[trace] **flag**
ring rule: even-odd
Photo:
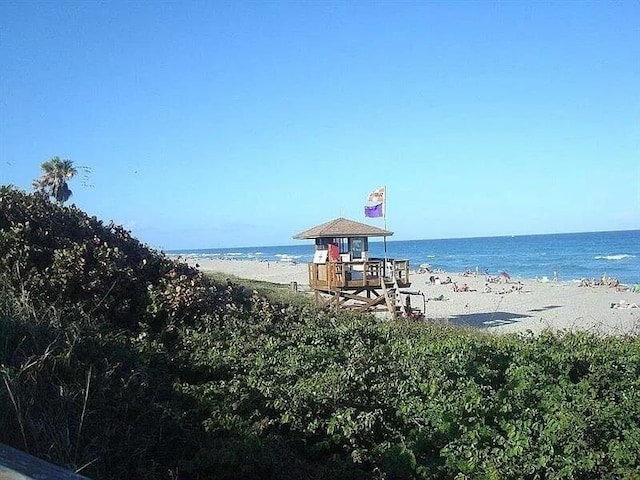
[[[369,202],[382,203],[384,202],[385,191],[385,187],[379,187],[373,191],[369,194],[368,199]]]
[[[382,203],[381,203],[374,206],[365,206],[364,209],[365,213],[365,217],[369,217],[373,218],[378,217],[382,217],[383,215],[383,208]]]

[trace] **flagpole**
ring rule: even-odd
[[[386,185],[382,188],[384,188],[384,194],[383,198],[384,204],[383,213],[384,227],[385,231],[387,229],[386,218],[387,198],[387,193],[386,195],[387,189]]]
[[[383,188],[384,188],[383,193],[384,191],[383,200],[384,203],[383,208],[383,215],[384,229],[386,232],[387,228],[386,218],[387,204],[387,188],[385,184]],[[388,260],[387,259],[387,250],[386,233],[383,237],[384,248],[385,270],[385,276],[386,274],[386,269]]]

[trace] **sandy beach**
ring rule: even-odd
[[[512,278],[506,283],[489,283],[490,292],[486,292],[486,278],[482,275],[443,272],[433,273],[418,273],[412,272],[410,278],[412,285],[409,290],[423,293],[426,300],[423,308],[423,296],[411,296],[413,307],[424,311],[427,319],[477,327],[496,332],[525,332],[530,330],[536,334],[547,328],[555,330],[586,330],[608,335],[640,334],[640,308],[624,308],[634,304],[640,305],[640,294],[629,291],[621,291],[605,286],[582,287],[576,282],[559,282]],[[271,262],[190,257],[181,259],[205,272],[220,272],[242,278],[261,280],[283,284],[297,283],[301,291],[308,290],[308,275],[307,264],[297,264],[289,262]],[[430,283],[431,275],[443,281],[448,277],[459,286],[466,284],[470,291],[455,292],[452,284]]]

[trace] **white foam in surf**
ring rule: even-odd
[[[278,257],[280,262],[289,263],[297,263],[297,259],[301,258],[303,256],[299,255],[279,254],[274,255]]]
[[[594,259],[614,260],[622,260],[628,258],[632,258],[636,257],[634,255],[624,254],[618,254],[614,255],[595,256]]]

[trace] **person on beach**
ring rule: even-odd
[[[636,303],[629,303],[624,300],[620,300],[620,301],[615,303],[611,303],[611,308],[622,309],[633,309],[640,308],[640,306]]]

